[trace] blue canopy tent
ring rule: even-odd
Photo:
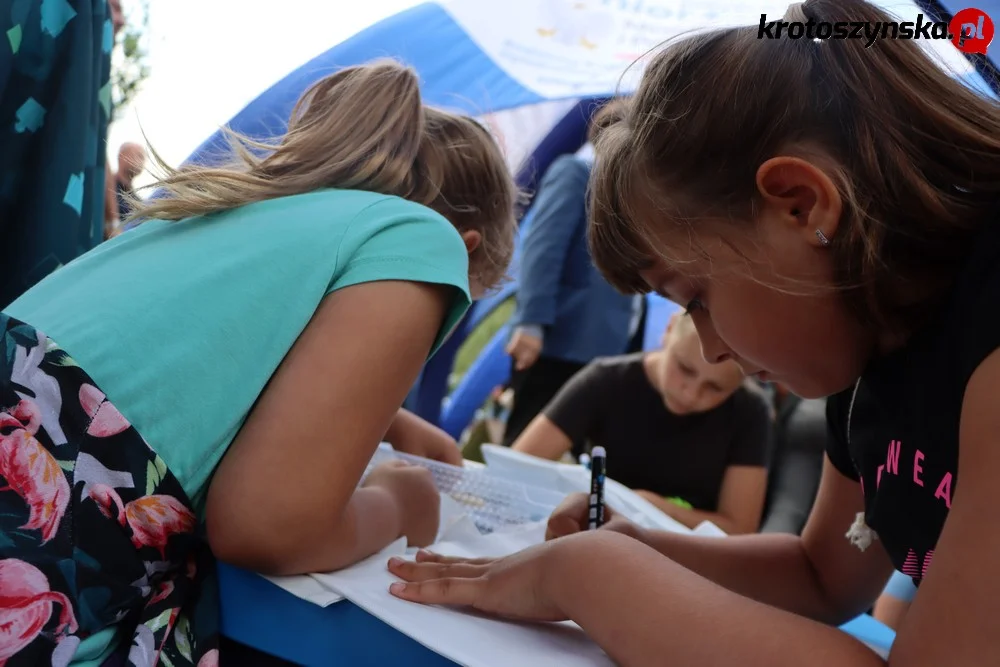
[[[520,185],[529,190],[557,155],[577,150],[583,143],[589,117],[605,97],[630,90],[642,68],[628,66],[659,42],[684,31],[711,26],[757,23],[762,12],[774,17],[783,15],[787,2],[772,0],[734,8],[716,0],[601,0],[585,3],[568,0],[511,0],[497,4],[471,0],[429,1],[386,19],[312,59],[261,94],[227,124],[233,130],[258,139],[279,136],[297,98],[314,80],[343,67],[390,55],[415,67],[422,79],[426,102],[477,116],[500,136]],[[503,331],[496,335],[451,401],[443,401],[457,350],[470,331],[497,305],[517,292],[516,281],[496,295],[477,304],[445,346],[428,363],[408,403],[418,414],[458,436],[493,386],[507,380],[503,353]],[[967,60],[948,42],[928,42],[954,72],[971,86],[991,94],[997,78],[995,62],[985,56],[973,55]],[[906,21],[922,12],[927,19],[948,21],[962,6],[953,0],[886,0],[878,3]],[[210,137],[189,159],[194,162],[214,162],[227,151],[222,132]],[[671,307],[654,296],[647,328],[647,339],[654,344]],[[1000,0],[977,3],[979,9],[1000,18]]]

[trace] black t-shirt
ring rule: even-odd
[[[546,408],[544,414],[574,442],[574,452],[580,453],[584,441],[607,448],[607,475],[631,488],[651,491],[667,497],[681,497],[697,509],[715,511],[725,470],[729,466],[765,466],[771,423],[770,408],[762,392],[742,387],[717,408],[707,412],[681,416],[671,413],[664,405],[661,395],[651,386],[643,367],[642,353],[595,360],[572,378]]]
[[[865,498],[866,523],[875,530],[897,569],[910,576],[918,586],[930,563],[958,484],[959,424],[965,388],[976,367],[1000,345],[1000,225],[986,228],[976,241],[975,248],[934,322],[913,335],[905,347],[871,363],[855,387],[828,399],[827,413],[831,434],[827,452],[834,466],[849,478],[860,481]]]

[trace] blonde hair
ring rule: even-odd
[[[760,203],[754,175],[763,162],[781,154],[815,160],[836,183],[844,204],[841,221],[830,247],[836,266],[836,285],[853,313],[863,322],[901,329],[918,327],[936,307],[965,261],[976,231],[995,220],[1000,189],[1000,106],[963,85],[933,62],[916,41],[882,39],[866,50],[864,40],[759,38],[757,25],[713,31],[680,38],[654,57],[631,101],[607,110],[598,139],[592,185],[590,241],[593,260],[610,282],[626,293],[650,290],[638,274],[661,256],[667,259],[672,240],[712,231],[725,238],[737,224],[750,229]],[[889,22],[892,17],[862,0],[810,0],[794,7],[791,20]]]
[[[343,69],[314,83],[295,104],[285,135],[272,142],[258,142],[229,131],[233,153],[232,164],[222,167],[194,166],[172,169],[150,151],[165,176],[149,187],[160,189],[164,196],[136,202],[131,219],[178,220],[221,212],[255,202],[331,188],[364,190],[404,198],[431,208],[449,220],[459,231],[476,230],[483,240],[470,256],[470,272],[487,288],[502,281],[513,254],[518,193],[500,149],[489,132],[474,119],[423,106],[416,72],[389,59]]]

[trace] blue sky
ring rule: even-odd
[[[118,146],[125,141],[142,141],[143,132],[158,152],[172,165],[185,159],[201,142],[261,92],[306,61],[379,20],[417,4],[421,0],[238,0],[150,0],[149,64],[152,72],[134,104],[109,131],[109,154],[114,168]],[[136,0],[122,0],[126,13]]]

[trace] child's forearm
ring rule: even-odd
[[[640,545],[615,534],[603,532],[553,552],[542,578],[543,593],[569,618],[578,623],[617,663],[626,667],[668,663],[688,665],[739,664],[744,667],[798,665],[880,667],[885,664],[872,651],[843,632],[730,593]]]
[[[839,623],[848,620],[856,610],[842,610],[827,596],[803,547],[799,537],[791,535],[768,534],[738,535],[724,538],[694,536],[670,532],[636,528],[627,533],[682,566],[734,592],[783,609],[824,622]]]
[[[314,530],[315,539],[309,543],[303,544],[283,562],[277,565],[277,570],[266,574],[289,575],[316,572],[327,572],[342,569],[378,552],[402,534],[400,513],[397,502],[387,490],[375,486],[357,489],[336,524],[325,530],[318,526]]]

